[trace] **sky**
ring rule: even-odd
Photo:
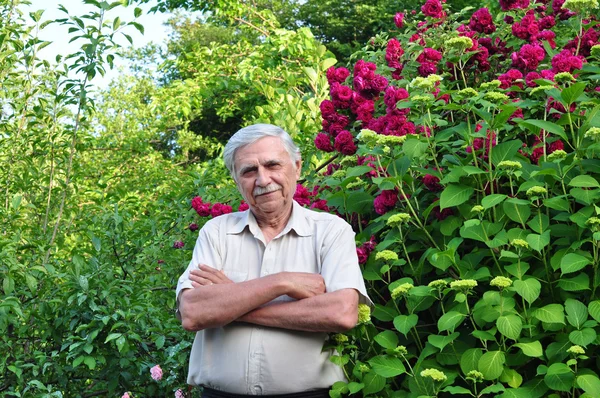
[[[145,30],[143,36],[138,30],[131,26],[125,32],[132,37],[134,46],[138,48],[152,42],[161,45],[165,43],[168,36],[168,29],[164,24],[171,14],[153,13],[146,12],[156,3],[152,2],[139,6],[143,11],[142,15],[136,20],[144,26]],[[39,56],[54,63],[57,54],[69,54],[79,49],[78,41],[69,44],[68,26],[56,24],[50,24],[41,31],[39,37],[43,40],[49,41],[53,43],[41,50]],[[64,5],[71,15],[82,15],[95,9],[95,7],[86,4],[81,0],[30,0],[31,5],[21,7],[25,14],[39,10],[45,10],[42,16],[42,21],[67,17],[58,7],[59,3]],[[105,76],[98,76],[91,82],[98,88],[105,88],[111,80],[119,75],[118,66],[126,67],[126,60],[115,58],[115,69],[111,70],[107,69]],[[118,16],[124,22],[134,20],[134,6],[118,7],[108,12],[107,19],[113,20]],[[129,42],[120,34],[116,42],[126,47],[130,46]]]

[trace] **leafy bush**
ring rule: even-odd
[[[334,398],[346,393],[385,396],[439,396],[458,395],[515,397],[568,396],[600,396],[598,352],[600,315],[598,255],[600,244],[600,163],[598,159],[600,132],[600,75],[596,1],[537,2],[500,0],[500,12],[468,9],[452,15],[439,0],[428,0],[415,18],[397,15],[397,30],[377,35],[357,58],[351,69],[329,68],[330,98],[321,104],[324,131],[315,138],[316,148],[339,155],[324,173],[311,173],[307,183],[318,188],[306,195],[307,205],[326,198],[328,210],[340,213],[354,226],[361,244],[357,250],[375,307],[371,314],[363,307],[360,325],[346,335],[334,335],[330,345],[340,353],[332,359],[344,367],[350,383],[335,383],[331,393]]]

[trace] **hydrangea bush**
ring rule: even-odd
[[[459,395],[517,397],[568,396],[600,396],[598,352],[600,312],[598,263],[600,244],[600,161],[600,52],[597,0],[502,0],[492,8],[468,9],[453,15],[440,0],[427,0],[418,13],[399,13],[391,24],[391,30],[372,39],[349,67],[331,67],[327,72],[331,97],[321,103],[323,130],[313,140],[318,150],[330,153],[329,163],[312,171],[296,194],[296,200],[306,206],[334,212],[347,219],[357,231],[358,255],[375,308],[360,307],[360,324],[348,334],[331,336],[330,345],[339,352],[332,360],[344,368],[349,381],[334,384],[331,397],[352,394],[403,397]]]

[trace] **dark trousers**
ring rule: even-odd
[[[276,398],[329,398],[329,389],[319,389],[315,390],[312,390],[294,393],[284,394],[265,395],[261,395],[260,397]],[[234,394],[209,388],[204,386],[203,389],[202,398],[236,398],[259,397],[255,395]]]

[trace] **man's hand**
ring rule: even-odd
[[[206,286],[216,284],[220,284],[233,283],[225,274],[223,271],[217,270],[209,266],[204,264],[200,264],[197,269],[192,270],[189,277],[192,282],[192,286],[195,288],[201,286]]]
[[[316,296],[325,293],[326,287],[323,277],[319,274],[299,272],[284,272],[280,273],[290,284],[290,289],[287,295],[292,298],[299,300]]]

